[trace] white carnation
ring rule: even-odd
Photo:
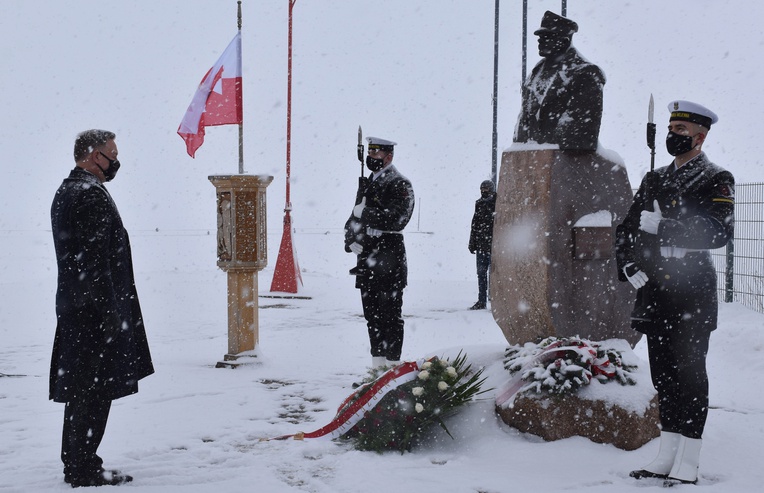
[[[438,384],[438,389],[441,391],[445,391],[449,387],[447,383],[443,381],[440,381]]]
[[[424,388],[422,387],[416,387],[412,388],[412,394],[415,396],[421,396],[424,392]]]
[[[420,403],[416,403],[415,408],[415,409],[417,413],[421,413],[424,409],[423,405]]]
[[[418,378],[422,380],[426,380],[429,378],[430,374],[427,370],[424,370],[419,373]]]

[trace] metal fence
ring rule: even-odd
[[[764,314],[764,183],[747,183],[735,185],[735,229],[734,238],[727,247],[711,251],[718,277],[717,286],[719,292],[719,299],[728,302],[736,302]]]

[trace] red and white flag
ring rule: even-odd
[[[233,124],[239,124],[243,123],[242,110],[242,79],[241,56],[241,35],[239,31],[221,56],[203,78],[181,122],[177,132],[186,143],[188,154],[193,158],[197,149],[203,144],[206,126]]]

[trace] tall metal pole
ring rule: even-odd
[[[243,147],[243,117],[242,121],[239,125],[239,144],[238,148],[239,154],[239,161],[238,166],[239,170],[239,174],[244,174]],[[242,20],[242,14],[241,7],[242,1],[238,0],[238,4],[237,21],[239,34],[241,34]],[[242,105],[243,103],[243,86],[242,89]],[[241,58],[241,51],[239,55]]]
[[[492,159],[491,178],[495,187],[497,184],[497,149],[498,145],[497,122],[498,90],[498,75],[499,31],[499,6],[500,0],[495,0],[495,16],[494,55],[494,66],[493,89],[493,96],[492,100],[493,108],[493,122],[492,145]]]
[[[522,74],[521,85],[525,83],[527,71],[527,33],[528,11],[528,0],[523,0],[522,25]]]
[[[564,17],[567,17],[567,0],[561,0],[561,13],[560,15]]]
[[[287,126],[286,149],[286,192],[285,215],[285,220],[288,220],[291,208],[290,191],[291,155],[291,118],[292,84],[292,37],[293,15],[293,7],[296,0],[289,0],[288,27],[288,81],[287,94]]]

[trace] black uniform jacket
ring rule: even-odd
[[[680,322],[693,324],[693,329],[711,331],[717,327],[717,298],[716,275],[709,250],[722,247],[734,236],[734,179],[731,173],[713,164],[702,153],[675,171],[673,165],[660,168],[646,175],[634,197],[634,201],[623,223],[616,228],[616,248],[619,280],[627,281],[622,268],[633,261],[648,277],[648,283],[639,290],[632,318],[632,327],[643,333],[659,333]],[[643,210],[654,211],[653,200],[658,201],[663,217],[656,236],[640,230],[640,215]],[[666,252],[668,256],[662,254],[661,247],[680,247],[689,250],[683,257]]]
[[[58,286],[56,296],[57,325],[50,369],[49,398],[57,402],[67,402],[93,392],[101,400],[111,400],[138,392],[137,381],[154,372],[134,280],[130,243],[117,209],[110,195],[94,175],[80,168],[75,168],[56,191],[51,210],[52,229],[58,266]],[[110,342],[105,335],[110,321],[122,321],[122,330]]]
[[[469,250],[473,253],[477,251],[482,252],[491,252],[493,228],[496,197],[496,193],[492,193],[487,197],[482,197],[475,202],[475,211],[472,219],[469,243]]]
[[[555,62],[544,59],[534,67],[522,90],[523,105],[516,128],[514,141],[558,144],[561,150],[597,150],[602,113],[603,101],[603,87],[605,83],[605,76],[599,67],[587,61],[571,46],[564,54],[562,60]],[[542,80],[537,80],[543,69]],[[546,89],[543,95],[537,93]]]
[[[360,219],[351,214],[345,225],[345,249],[350,252],[349,245],[354,242],[362,244],[364,248],[358,263],[366,267],[361,275],[356,276],[356,287],[387,290],[402,289],[407,285],[407,265],[406,252],[402,232],[412,216],[415,202],[414,192],[411,183],[391,164],[386,167],[376,179],[365,181],[366,188],[361,195],[367,199]],[[369,227],[373,230],[371,235]]]

